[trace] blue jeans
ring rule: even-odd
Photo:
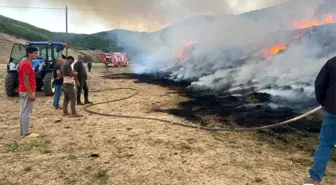
[[[336,115],[335,115],[325,112],[319,138],[319,144],[315,151],[314,156],[314,162],[313,166],[309,171],[311,179],[321,181],[325,173],[327,165],[333,149],[336,144]]]
[[[62,92],[62,85],[55,85],[55,92],[54,96],[53,107],[57,108],[61,106],[59,106],[60,99]]]

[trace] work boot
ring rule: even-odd
[[[83,103],[79,101],[78,103],[77,101],[77,105],[85,105]]]
[[[77,113],[69,115],[69,117],[82,117],[84,116]]]
[[[90,100],[85,100],[84,104],[93,104],[93,102],[88,101]]]

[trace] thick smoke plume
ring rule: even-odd
[[[243,93],[247,90],[268,93],[272,95],[275,102],[279,105],[284,104],[297,105],[314,102],[314,81],[317,74],[326,61],[336,54],[336,48],[334,35],[336,28],[333,24],[319,26],[316,22],[330,21],[330,15],[335,15],[335,2],[328,0],[297,0],[263,10],[235,16],[231,15],[211,16],[199,16],[183,21],[165,29],[151,34],[135,34],[131,37],[125,38],[121,32],[117,37],[118,43],[131,53],[136,65],[133,70],[138,73],[145,73],[154,74],[177,81],[191,81],[190,88],[220,93]],[[187,41],[197,41],[191,53],[186,55],[182,58],[177,57],[179,51]],[[280,44],[287,48],[273,56],[265,56],[265,50]],[[308,22],[318,27],[303,29]],[[307,109],[307,104],[303,105]]]

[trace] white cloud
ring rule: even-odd
[[[283,1],[283,0],[230,0],[140,0],[136,1],[132,0],[102,0],[98,1],[86,0],[59,0],[55,1],[49,0],[34,0],[30,1],[22,0],[1,0],[0,6],[17,6],[44,7],[48,8],[53,7],[62,8],[69,4],[69,9],[98,9],[89,11],[69,10],[69,32],[82,33],[90,33],[118,28],[142,31],[151,31],[159,29],[168,24],[175,21],[199,14],[206,14],[231,13],[243,12],[256,9],[256,8],[268,6]],[[61,32],[65,31],[65,10],[61,9],[30,9],[8,8],[0,7],[2,15],[22,21],[53,31]]]

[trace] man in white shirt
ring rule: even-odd
[[[76,64],[78,60],[75,60],[71,65],[73,71],[74,69],[75,62]]]

